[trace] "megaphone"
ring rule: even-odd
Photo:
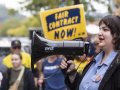
[[[57,41],[49,40],[39,36],[34,30],[33,35],[31,46],[31,66],[33,71],[34,65],[35,63],[41,59],[51,55],[65,55],[68,60],[75,60],[74,59],[74,57],[71,59],[71,56],[78,55],[83,55],[84,53],[88,54],[89,44],[90,43],[86,42],[85,45],[83,41]]]

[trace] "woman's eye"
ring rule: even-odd
[[[108,29],[104,29],[104,31],[110,31]]]

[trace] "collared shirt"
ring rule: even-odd
[[[119,52],[115,52],[114,49],[108,56],[104,62],[105,63],[100,64],[101,61],[103,56],[104,51],[103,51],[96,56],[95,61],[91,66],[83,78],[80,84],[79,89],[80,90],[98,90],[101,80],[102,82],[102,78],[103,78],[105,73],[113,60],[117,54]]]

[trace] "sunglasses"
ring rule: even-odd
[[[17,47],[13,47],[13,49],[20,49],[22,47],[19,46],[15,46]]]

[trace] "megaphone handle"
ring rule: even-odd
[[[72,55],[65,55],[65,56],[67,60],[66,62],[69,60],[74,60],[74,57],[76,56]],[[70,65],[69,63],[66,69],[61,69],[63,74],[68,75],[67,71],[70,66]]]

